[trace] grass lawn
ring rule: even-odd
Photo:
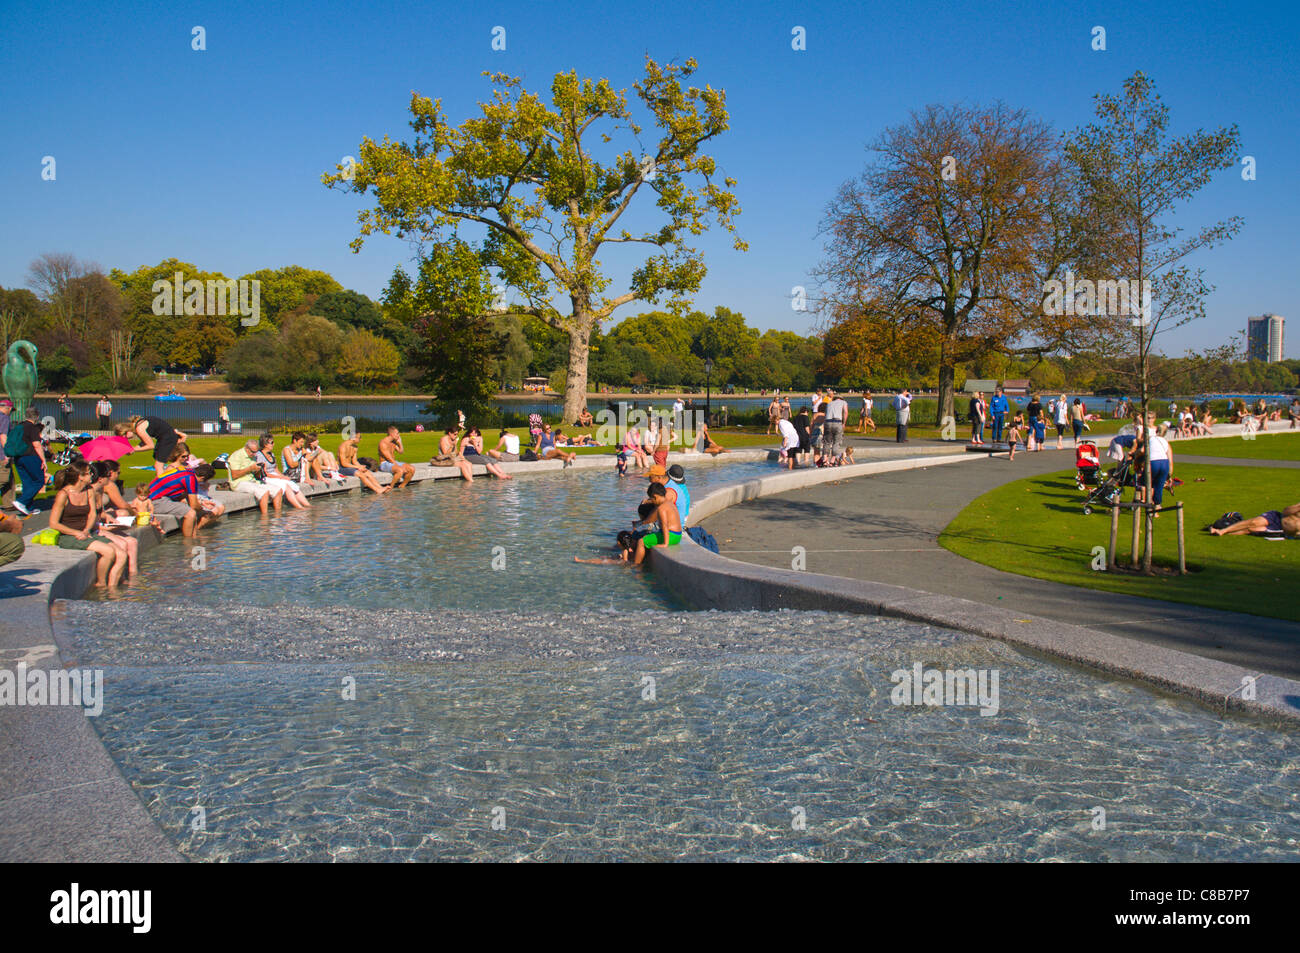
[[[1300,430],[1290,431],[1283,430],[1276,433],[1268,431],[1256,435],[1254,439],[1247,439],[1238,436],[1201,439],[1184,443],[1177,441],[1172,442],[1176,461],[1179,452],[1190,455],[1243,459],[1264,459],[1300,461]]]
[[[1227,511],[1238,510],[1247,518],[1300,501],[1300,477],[1292,470],[1175,463],[1175,473],[1185,482],[1172,499],[1184,503],[1188,576],[1144,576],[1091,570],[1092,548],[1109,545],[1109,510],[1101,509],[1085,517],[1071,470],[1013,481],[976,498],[946,528],[938,540],[948,550],[985,565],[1026,576],[1107,591],[1300,621],[1300,601],[1294,596],[1300,575],[1300,540],[1271,541],[1251,536],[1213,537],[1203,528]],[[1159,565],[1176,566],[1176,520],[1170,511],[1156,521],[1155,561]],[[1118,550],[1121,564],[1125,563],[1132,518],[1125,512],[1121,514]]]
[[[247,439],[258,435],[250,433],[245,435],[213,436],[189,435],[188,443],[192,452],[200,457],[210,461],[222,453],[235,452]],[[426,431],[421,433],[404,432],[402,436],[405,452],[398,457],[406,462],[427,463],[434,455],[442,432]],[[123,480],[128,489],[152,478],[152,453],[137,451],[120,459]],[[730,450],[774,445],[776,439],[760,434],[729,431],[718,428],[709,431],[717,442]],[[378,458],[377,445],[383,434],[363,432],[358,455]],[[337,455],[341,435],[321,433],[321,446]],[[571,448],[578,455],[612,454],[614,449],[607,447]],[[531,438],[526,427],[516,427],[509,430],[519,436],[523,447],[529,446]],[[495,448],[499,430],[484,431],[485,448]],[[594,434],[594,428],[571,428],[563,428],[566,436],[574,437],[584,434]],[[275,432],[277,454],[288,443],[290,434]],[[36,498],[47,502],[54,495],[48,487]],[[150,471],[130,469],[135,466],[150,466]],[[50,469],[51,476],[61,468],[53,465]],[[673,450],[681,449],[676,443]]]

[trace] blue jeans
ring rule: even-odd
[[[992,412],[992,442],[1001,442],[1003,437],[1003,432],[1005,412]]]
[[[30,507],[36,496],[44,487],[44,474],[41,467],[41,458],[35,453],[29,453],[17,458],[14,462],[22,480],[22,492],[18,500],[25,508]]]
[[[1163,498],[1164,484],[1171,474],[1170,460],[1152,460],[1151,465],[1151,475],[1153,494],[1153,502],[1157,505],[1161,505]],[[1143,480],[1139,476],[1139,481]]]

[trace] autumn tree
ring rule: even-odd
[[[322,178],[327,185],[374,196],[376,206],[359,212],[360,234],[351,244],[355,251],[374,233],[392,234],[426,245],[447,244],[466,223],[484,228],[486,260],[519,303],[508,305],[511,312],[535,315],[568,335],[564,417],[573,420],[585,405],[589,343],[594,330],[620,306],[638,300],[685,307],[687,296],[697,291],[706,270],[702,256],[688,241],[705,230],[710,214],[728,232],[739,210],[729,177],[717,184],[716,163],[701,147],[728,128],[725,91],[682,85],[698,69],[695,60],[662,66],[647,57],[644,75],[631,89],[644,120],[637,119],[626,91],[613,89],[608,80],[580,79],[574,71],[555,75],[548,102],[506,74],[491,75],[495,90],[490,102],[480,104],[481,114],[455,127],[446,121],[440,102],[413,93],[411,100],[413,142],[362,140],[358,164]],[[600,255],[615,246],[648,245],[648,255],[632,263],[630,284],[616,292]],[[647,197],[625,222],[624,216],[640,196]]]
[[[1047,124],[1001,104],[990,108],[930,105],[902,124],[886,130],[872,148],[875,158],[858,178],[845,183],[827,209],[822,225],[827,254],[818,270],[824,294],[822,312],[831,323],[869,317],[894,323],[904,334],[924,328],[933,332],[938,348],[938,421],[953,414],[956,367],[993,350],[1050,350],[1087,325],[1082,319],[1044,316],[1043,283],[1058,272],[1071,252],[1069,217],[1059,204],[1066,191],[1054,139]]]

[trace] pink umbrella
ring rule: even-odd
[[[113,435],[96,437],[77,448],[86,461],[105,460],[116,460],[136,449],[127,437]]]

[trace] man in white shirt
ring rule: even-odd
[[[896,414],[896,442],[902,443],[909,442],[907,434],[910,415],[910,405],[912,398],[909,390],[905,389],[893,398],[892,404]]]

